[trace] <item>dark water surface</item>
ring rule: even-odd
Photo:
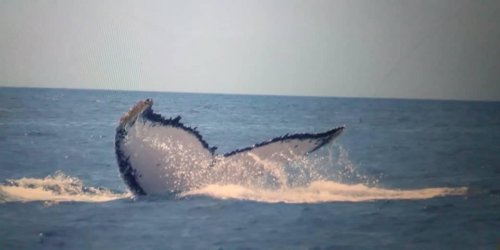
[[[496,249],[500,242],[500,102],[473,102],[373,99],[182,94],[164,93],[81,90],[0,88],[0,182],[5,182],[0,188],[0,249],[270,249]],[[315,190],[308,202],[290,203],[280,195],[297,195],[289,189],[268,195],[257,189],[250,195],[203,195],[178,197],[154,197],[130,198],[117,169],[114,152],[114,134],[118,120],[137,100],[153,97],[156,111],[167,117],[181,115],[183,122],[198,129],[206,140],[221,153],[248,146],[286,133],[305,132],[322,132],[345,123],[347,128],[333,146],[338,163],[326,178],[338,183],[362,185],[362,192],[347,190],[347,195],[354,199],[374,188],[380,188],[384,194],[401,190],[417,190],[417,195],[427,188],[467,188],[463,195],[439,195],[433,198],[420,199],[414,194],[400,198],[356,201],[321,200],[320,190]],[[68,195],[70,202],[58,202],[62,196],[46,196],[45,192]]]

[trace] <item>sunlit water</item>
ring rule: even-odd
[[[159,93],[0,88],[0,182],[0,245],[8,249],[71,249],[108,248],[131,249],[143,248],[220,249],[249,248],[343,249],[376,248],[492,249],[498,245],[500,237],[500,144],[500,105],[496,103],[319,98],[173,94]],[[197,127],[207,141],[222,153],[288,133],[301,132],[321,132],[345,123],[347,129],[333,144],[293,165],[279,166],[272,163],[261,163],[274,174],[271,184],[263,182],[208,183],[179,193],[152,197],[134,197],[129,193],[118,174],[113,145],[115,127],[120,116],[136,101],[149,97],[155,98],[155,111],[167,116],[181,115],[185,124]],[[246,169],[238,165],[227,169],[225,174]]]

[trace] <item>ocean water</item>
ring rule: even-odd
[[[500,103],[378,99],[219,95],[83,90],[0,88],[0,233],[0,249],[497,249],[500,243]],[[301,163],[301,174],[289,173],[289,184],[272,189],[256,186],[212,184],[172,196],[135,197],[130,194],[119,175],[114,150],[115,129],[121,115],[137,101],[146,98],[154,98],[154,111],[167,117],[180,115],[185,124],[197,128],[208,143],[218,147],[217,152],[224,153],[289,133],[322,132],[340,125],[346,125],[345,132],[313,159]]]

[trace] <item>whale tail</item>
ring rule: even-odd
[[[116,130],[115,145],[115,151],[120,173],[130,190],[136,195],[157,194],[186,191],[208,184],[237,182],[244,178],[248,177],[249,173],[260,173],[270,171],[263,168],[261,162],[288,162],[307,155],[328,144],[344,130],[344,126],[338,127],[322,133],[313,134],[309,133],[289,134],[241,149],[236,150],[223,154],[216,154],[216,147],[211,147],[197,130],[181,123],[180,116],[166,119],[152,110],[153,100],[147,99],[138,102],[126,113],[122,116]],[[220,173],[235,164],[253,169],[253,171],[243,171],[247,174],[237,175],[226,175]]]

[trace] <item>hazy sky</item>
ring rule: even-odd
[[[21,86],[147,90],[191,92],[301,95],[500,100],[500,1],[416,0],[314,1],[273,0],[251,1],[228,0],[214,1],[117,1],[96,0],[78,1],[68,0],[10,1],[0,0],[0,86]]]

